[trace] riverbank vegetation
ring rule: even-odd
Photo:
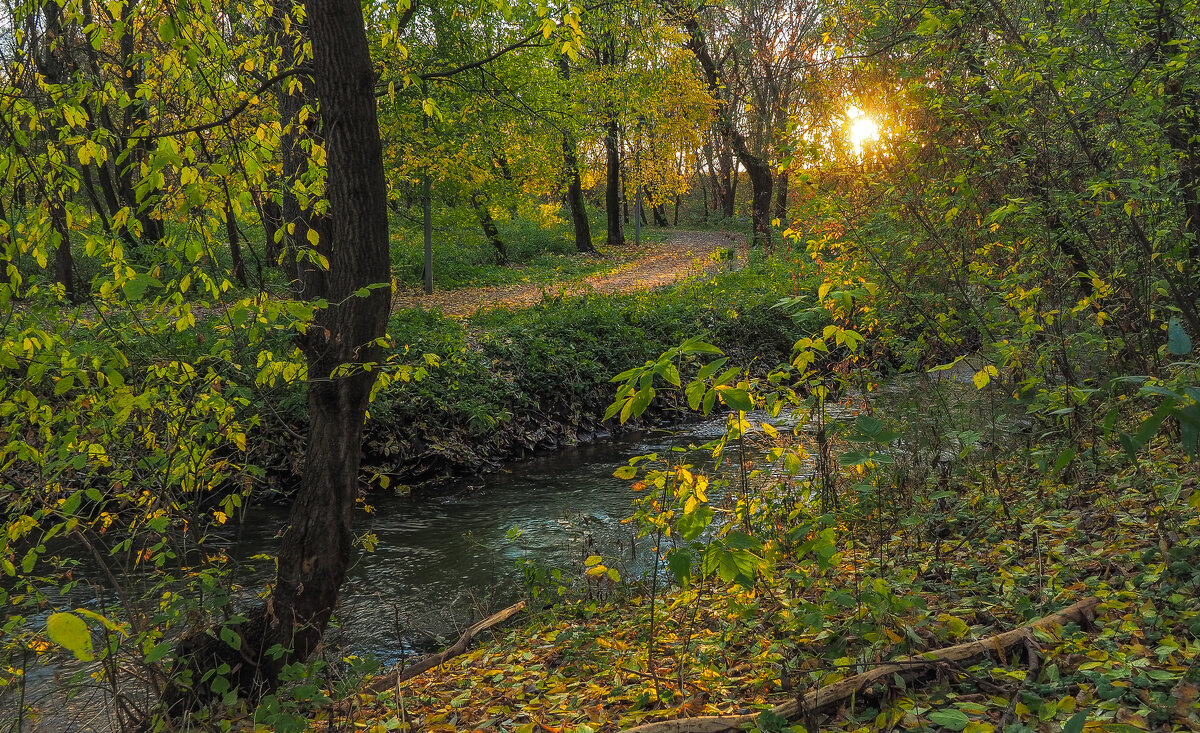
[[[1195,1],[1032,5],[1013,0],[949,5],[803,3],[360,3],[349,0],[243,3],[28,0],[0,9],[0,319],[0,494],[6,501],[0,544],[0,706],[14,731],[70,728],[90,705],[112,730],[299,729],[641,731],[943,729],[961,732],[1200,730],[1200,500],[1196,472],[1200,408],[1194,340],[1200,337],[1200,82]],[[704,447],[723,465],[709,473],[674,452],[632,458],[614,477],[630,484],[630,522],[652,558],[646,571],[599,547],[564,569],[526,562],[525,612],[428,673],[384,686],[377,665],[321,646],[349,566],[379,538],[354,533],[353,518],[375,493],[472,472],[628,425],[629,421],[723,414],[726,434]],[[628,244],[642,224],[668,243],[675,225],[714,228],[749,248],[670,288],[573,295],[553,286],[641,261]],[[293,505],[278,547],[262,547],[276,581],[246,588],[226,539],[250,503],[272,499]],[[495,301],[466,318],[396,305],[395,288],[471,288],[544,283],[549,296],[528,308]]]

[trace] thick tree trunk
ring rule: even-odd
[[[574,237],[577,250],[582,253],[597,253],[592,240],[575,149],[575,141],[564,135],[562,144],[565,164],[569,181],[567,195],[572,220],[574,227]]]
[[[568,180],[567,198],[574,229],[575,246],[580,253],[597,253],[592,241],[577,158],[576,141],[571,134],[564,132],[562,140],[562,146],[565,170]],[[566,82],[570,80],[570,68],[566,56],[559,59],[559,73]]]
[[[753,245],[770,248],[772,241],[771,213],[773,184],[770,168],[763,159],[751,154],[747,151],[739,153],[739,159],[746,168],[752,185]]]
[[[619,130],[617,121],[613,119],[606,124],[605,144],[607,169],[606,178],[606,201],[607,237],[606,242],[608,246],[619,246],[624,243],[623,224],[621,209],[621,182]]]
[[[321,639],[352,557],[352,510],[358,493],[363,422],[375,373],[354,365],[380,361],[378,341],[385,333],[390,303],[386,191],[375,103],[373,73],[359,0],[309,0],[306,5],[310,24],[317,95],[326,132],[328,228],[317,248],[329,261],[329,270],[316,272],[307,284],[309,294],[332,304],[318,312],[304,339],[308,370],[309,431],[304,472],[278,556],[277,577],[271,598],[237,629],[239,650],[205,633],[184,640],[180,646],[182,670],[191,671],[192,690],[178,685],[167,691],[165,703],[176,714],[212,699],[200,677],[223,663],[230,663],[229,681],[252,700],[277,687],[282,666],[307,658]],[[359,289],[374,286],[365,297],[354,295]],[[269,652],[274,648],[286,650],[279,656]]]
[[[358,494],[362,427],[375,372],[355,368],[348,377],[335,373],[342,364],[379,362],[382,352],[376,341],[385,335],[390,306],[389,239],[385,183],[374,90],[374,74],[359,0],[309,0],[306,4],[312,42],[317,96],[320,102],[328,162],[327,185],[331,236],[320,246],[330,263],[314,293],[333,305],[319,311],[307,335],[309,431],[304,475],[279,556],[277,581],[270,605],[276,618],[274,640],[292,649],[291,659],[306,659],[320,639],[351,559],[353,507]],[[375,286],[365,297],[354,295],[358,289]]]

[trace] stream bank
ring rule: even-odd
[[[422,309],[399,310],[390,321],[389,334],[409,361],[426,372],[418,381],[398,382],[380,392],[372,406],[364,441],[364,476],[387,487],[443,485],[455,477],[478,475],[498,469],[503,463],[587,441],[616,429],[615,421],[603,424],[599,419],[615,394],[611,376],[651,359],[688,338],[703,334],[731,357],[731,363],[773,365],[787,360],[796,339],[811,332],[809,323],[799,324],[774,306],[783,297],[810,291],[811,265],[802,253],[765,260],[757,251],[749,262],[651,291],[550,297],[531,307],[490,309],[465,321]],[[266,467],[275,492],[287,494],[303,472],[303,393],[277,393],[278,411],[263,411],[261,434],[271,439],[254,442],[248,462]],[[680,415],[679,403],[662,402],[640,427]],[[433,355],[438,366],[429,366],[425,354]]]

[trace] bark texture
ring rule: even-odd
[[[771,242],[771,216],[773,177],[767,160],[751,151],[744,135],[733,123],[730,115],[729,102],[724,98],[718,67],[709,50],[697,16],[693,15],[685,21],[685,27],[688,32],[688,47],[700,63],[707,84],[717,103],[716,116],[723,136],[728,136],[733,149],[751,181],[752,193],[753,245],[769,247]],[[732,204],[732,194],[726,203]]]
[[[568,181],[567,198],[573,224],[576,249],[582,253],[597,253],[592,241],[589,222],[584,199],[577,157],[577,142],[570,132],[563,132],[562,147],[565,171]],[[559,74],[565,82],[570,80],[570,66],[565,56],[559,59]]]
[[[624,238],[622,213],[619,128],[616,119],[609,121],[606,126],[605,143],[607,169],[606,182],[606,199],[607,237],[606,242],[608,246],[621,246],[624,242]]]
[[[212,700],[203,676],[223,663],[230,664],[229,681],[243,695],[255,700],[276,687],[284,664],[306,659],[319,643],[343,583],[352,553],[352,511],[358,492],[362,431],[369,394],[375,375],[356,366],[381,359],[376,340],[384,335],[390,302],[386,192],[377,120],[371,63],[359,0],[308,0],[316,84],[327,148],[328,233],[317,246],[329,262],[328,270],[310,273],[306,293],[324,298],[332,305],[318,312],[304,339],[308,368],[309,429],[305,469],[278,556],[278,573],[273,593],[264,606],[246,615],[251,619],[235,629],[238,639],[233,646],[210,634],[198,634],[180,643],[180,672],[191,672],[191,685],[177,684],[165,693],[167,709],[176,715]],[[355,294],[359,289],[377,285],[364,297]]]

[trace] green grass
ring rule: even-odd
[[[495,250],[472,219],[445,215],[434,217],[433,252],[435,288],[444,290],[470,287],[515,285],[521,283],[540,284],[580,279],[635,259],[637,254],[631,243],[615,249],[604,246],[605,235],[602,212],[590,212],[593,241],[604,256],[599,258],[577,252],[570,223],[564,220],[537,222],[522,218],[496,222],[501,236],[507,247],[509,260],[508,266],[497,265]],[[394,275],[403,286],[417,286],[423,281],[423,230],[419,223],[403,218],[393,217],[391,253]],[[663,233],[647,228],[643,230],[643,241],[660,241]]]
[[[558,442],[572,442],[577,432],[595,428],[615,389],[609,380],[615,374],[653,358],[691,336],[704,335],[743,364],[756,358],[772,364],[787,357],[802,329],[773,305],[782,297],[810,284],[811,275],[800,262],[781,257],[769,261],[758,256],[744,268],[652,291],[605,296],[591,295],[549,298],[531,308],[490,310],[464,322],[422,309],[402,310],[393,315],[388,332],[410,361],[419,361],[424,354],[436,354],[442,363],[420,382],[394,384],[381,392],[372,408],[373,420],[368,430],[368,451],[376,456],[375,468],[406,481],[415,478],[407,473],[415,457],[444,471],[468,469]]]

